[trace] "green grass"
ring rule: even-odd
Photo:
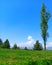
[[[23,50],[13,50],[3,49],[5,50],[1,49],[0,50],[0,65],[33,65],[34,62],[34,65],[52,65],[52,51],[37,51]]]

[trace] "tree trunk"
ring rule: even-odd
[[[44,41],[44,50],[46,50],[46,41]]]

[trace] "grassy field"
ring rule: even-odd
[[[3,50],[0,49],[0,65],[48,65],[52,65],[52,51],[37,51],[23,50],[10,50],[4,49],[6,50],[1,49]],[[33,64],[33,63],[34,63],[35,64]]]

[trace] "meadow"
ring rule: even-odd
[[[52,51],[40,51],[26,50],[19,50],[5,49],[0,49],[0,65],[52,65]]]

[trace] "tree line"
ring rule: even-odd
[[[0,41],[0,49],[22,49],[16,45],[18,44],[14,44],[12,48],[11,48],[9,40],[7,39],[3,42],[1,38]],[[41,42],[40,44],[38,40],[37,40],[32,49],[35,50],[43,50],[43,48],[41,44]],[[31,50],[26,47],[24,49],[25,50]]]

